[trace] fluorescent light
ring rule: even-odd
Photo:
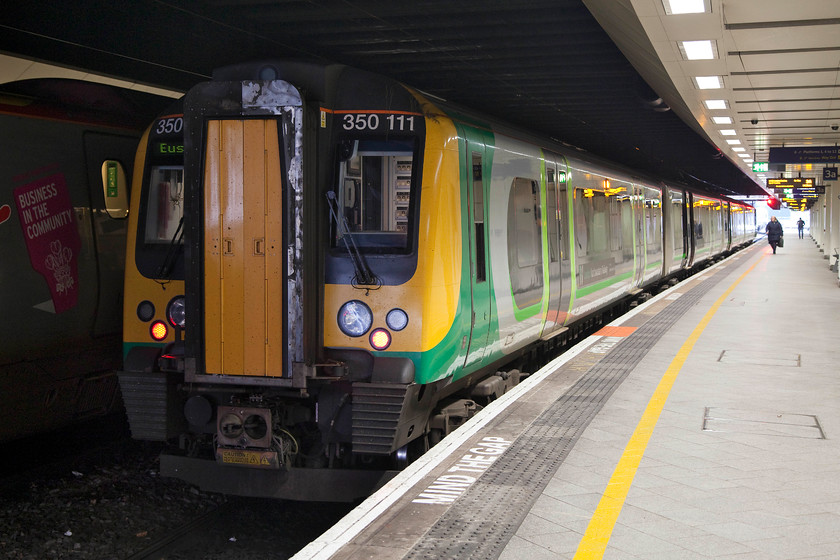
[[[682,41],[679,43],[680,49],[685,59],[690,60],[709,60],[717,58],[717,53],[716,44],[711,40],[698,40],[696,41]]]
[[[723,87],[723,82],[720,76],[696,76],[694,79],[696,84],[699,89],[719,89]]]
[[[734,139],[730,139],[725,142],[730,145],[739,145],[741,144],[740,140]]]
[[[746,158],[750,158],[750,155],[745,153],[742,154],[740,153],[738,154],[736,154],[740,157],[746,159]]]
[[[734,151],[737,152],[744,152],[745,150],[745,148],[741,147],[736,147],[731,149]]]
[[[663,0],[663,6],[666,14],[671,15],[698,13],[703,13],[707,12],[704,0]]]
[[[733,129],[723,129],[721,130],[720,131],[721,135],[726,136],[734,136],[738,133]]]
[[[728,108],[726,100],[713,99],[715,100],[705,100],[704,103],[709,110],[715,110],[726,109]]]
[[[732,124],[733,121],[732,121],[731,117],[725,116],[713,116],[712,119],[714,123],[719,125],[726,124]]]

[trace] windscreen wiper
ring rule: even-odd
[[[373,285],[378,284],[378,280],[376,276],[369,267],[356,244],[345,217],[339,218],[339,210],[335,192],[331,191],[327,191],[328,204],[331,216],[336,226],[338,233],[342,240],[353,264],[355,276],[354,281],[361,285]]]
[[[167,252],[163,261],[156,271],[156,280],[159,284],[164,285],[170,281],[172,272],[173,271],[178,251],[181,247],[181,242],[183,235],[183,224],[184,218],[182,216],[168,247]]]

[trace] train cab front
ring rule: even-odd
[[[123,324],[123,370],[118,374],[121,389],[133,437],[144,440],[161,441],[178,434],[175,425],[168,421],[168,405],[172,403],[175,388],[180,381],[175,363],[183,360],[183,335],[185,324],[183,216],[184,212],[184,125],[182,105],[179,100],[163,115],[154,121],[141,139],[135,161],[131,195],[125,264]]]
[[[303,500],[353,500],[370,493],[394,465],[395,452],[421,434],[428,414],[414,381],[413,351],[422,321],[418,300],[402,286],[416,274],[417,212],[424,122],[413,98],[403,89],[406,108],[381,109],[383,89],[337,88],[329,67],[293,65],[289,67],[238,67],[221,71],[214,81],[195,86],[184,99],[183,186],[181,234],[160,233],[178,253],[182,280],[148,282],[126,297],[126,323],[138,322],[139,302],[148,300],[155,309],[169,310],[167,338],[149,344],[126,343],[126,370],[121,376],[123,391],[137,397],[127,405],[133,436],[169,442],[170,448],[161,458],[161,472],[219,492]],[[174,206],[166,194],[137,196],[137,233],[166,214],[151,202]],[[152,186],[166,182],[148,174],[143,180]],[[382,80],[382,88],[394,88],[393,82]],[[155,168],[146,152],[146,169]]]

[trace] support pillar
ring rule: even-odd
[[[838,199],[838,190],[836,182],[825,183],[826,191],[826,196],[831,202],[831,219],[829,222],[827,230],[829,241],[826,250],[826,254],[832,264],[834,262],[833,257],[840,249],[840,199]]]
[[[815,238],[817,245],[821,252],[824,252],[826,243],[825,236],[826,228],[827,196],[822,194],[817,205],[818,220],[819,226],[816,232]]]

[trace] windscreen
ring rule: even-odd
[[[363,139],[343,139],[338,146],[338,165],[335,189],[337,208],[333,230],[333,246],[344,246],[344,236],[352,236],[354,244],[362,251],[375,252],[404,252],[409,249],[412,217],[417,201],[416,174],[416,143],[415,139],[367,138]]]

